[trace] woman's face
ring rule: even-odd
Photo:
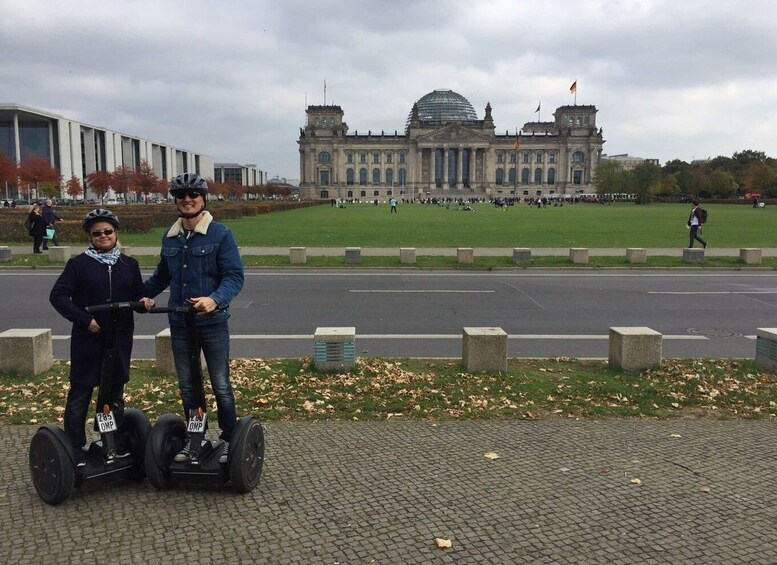
[[[92,224],[89,230],[88,238],[93,247],[99,251],[109,251],[116,245],[118,234],[117,232],[111,223],[104,221],[99,221]],[[113,231],[109,234],[105,234],[105,231]]]

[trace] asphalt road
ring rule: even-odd
[[[231,307],[232,356],[239,357],[295,357],[312,355],[312,336],[318,326],[355,326],[357,331],[357,354],[363,356],[460,357],[462,326],[501,326],[509,335],[508,355],[512,357],[545,357],[549,356],[606,357],[608,332],[610,326],[648,326],[664,334],[664,357],[754,357],[756,327],[777,327],[777,273],[766,271],[757,272],[678,270],[620,271],[547,270],[479,272],[399,270],[260,270],[246,271],[246,285]],[[12,328],[52,328],[55,358],[68,358],[70,324],[55,313],[47,298],[59,270],[2,270],[0,281],[0,331]],[[138,315],[134,357],[151,359],[154,355],[153,336],[168,326],[165,315]],[[159,304],[167,302],[164,294],[158,300]]]

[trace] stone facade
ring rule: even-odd
[[[479,120],[471,105],[463,96],[448,90],[438,90],[424,96],[413,105],[404,132],[349,132],[342,107],[336,105],[308,106],[306,126],[300,129],[300,196],[306,199],[336,199],[369,201],[391,197],[403,200],[437,197],[469,198],[476,197],[546,197],[591,192],[590,183],[602,153],[603,140],[602,131],[596,124],[597,107],[588,105],[557,107],[553,122],[526,122],[519,132],[497,133],[490,104],[486,104],[484,119]]]

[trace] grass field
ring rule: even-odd
[[[501,211],[488,204],[474,205],[475,212],[460,211],[457,206],[399,205],[397,214],[390,214],[388,205],[353,204],[341,209],[325,206],[269,214],[225,222],[234,230],[240,246],[373,247],[589,247],[683,247],[688,245],[687,219],[691,207],[678,204],[656,204],[645,206],[630,204],[599,205],[583,204],[538,209],[519,204]],[[704,206],[710,214],[702,236],[714,247],[777,247],[777,208],[754,209],[746,205],[711,205]],[[122,234],[122,243],[133,246],[158,246],[163,230],[159,228],[147,234]]]

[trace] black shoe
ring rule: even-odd
[[[35,249],[34,254],[42,254],[42,251],[38,250],[36,250]]]
[[[45,251],[50,249],[47,247],[43,247],[42,250]]]
[[[705,249],[707,248],[707,244],[705,241],[703,244],[703,248]]]

